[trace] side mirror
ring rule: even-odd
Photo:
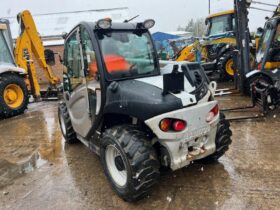
[[[48,49],[45,50],[45,55],[46,63],[51,66],[54,66],[55,64],[55,54],[52,50]]]

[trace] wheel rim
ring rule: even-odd
[[[115,146],[111,145],[108,145],[105,152],[105,158],[107,167],[110,174],[112,178],[117,185],[121,187],[125,186],[127,182],[127,170],[123,160],[120,152]]]
[[[235,70],[234,72],[233,65],[234,63],[232,58],[228,60],[226,64],[226,71],[228,75],[233,76],[234,76]]]
[[[13,109],[17,109],[18,108],[23,104],[24,98],[24,93],[22,89],[19,85],[13,84],[9,84],[4,90],[4,100],[7,105],[8,106]]]
[[[60,113],[60,122],[61,128],[63,135],[66,135],[66,127],[64,118],[62,113]]]

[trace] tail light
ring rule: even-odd
[[[159,125],[161,130],[165,132],[169,131],[171,127],[171,120],[166,118],[166,119],[161,120],[160,125]]]
[[[165,132],[171,131],[176,132],[180,132],[184,130],[185,130],[186,126],[186,122],[182,120],[167,118],[166,118],[162,120],[161,121],[159,125],[160,129]]]
[[[175,120],[173,123],[173,127],[174,131],[175,131],[179,132],[184,130],[186,128],[186,124],[185,121],[179,120]]]
[[[212,109],[211,110],[208,114],[206,120],[207,123],[209,123],[213,121],[216,116],[217,116],[219,112],[219,108],[218,104]]]

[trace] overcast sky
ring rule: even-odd
[[[175,31],[179,26],[185,26],[190,18],[205,18],[208,14],[208,0],[147,0],[81,0],[24,0],[1,0],[0,17],[10,16],[14,16],[19,12],[25,9],[29,10],[34,14],[40,14],[52,12],[69,11],[110,8],[127,6],[129,9],[129,15],[132,16],[139,14],[140,16],[139,21],[148,18],[152,18],[156,20],[156,26],[152,31]],[[265,16],[271,16],[269,12],[256,11],[250,10],[250,24],[251,30],[255,30],[258,26],[263,26]],[[233,0],[211,0],[211,11],[212,13],[234,8],[233,7]],[[258,0],[263,2],[277,4],[279,0]],[[275,10],[275,8],[271,7],[266,7],[258,5],[252,5],[263,8]]]

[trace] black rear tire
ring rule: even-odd
[[[222,113],[220,113],[220,122],[218,123],[216,137],[215,144],[216,142],[216,152],[211,155],[203,159],[199,160],[199,162],[206,164],[217,162],[219,158],[223,156],[229,148],[229,146],[232,142],[231,138],[232,134],[232,132],[230,129],[230,125],[229,121],[225,119],[225,115]]]
[[[114,191],[122,198],[126,201],[136,201],[141,199],[148,195],[151,191],[154,185],[158,182],[159,176],[159,171],[160,165],[155,151],[152,146],[151,142],[143,132],[134,127],[126,125],[121,125],[123,126],[118,126],[108,129],[104,134],[101,141],[101,147],[100,154],[105,173],[108,179],[111,184]],[[112,167],[108,163],[109,161],[105,158],[108,158],[108,148],[113,147],[119,152],[119,157],[121,157],[122,162],[123,168],[117,170],[121,171],[125,170],[126,176],[126,180],[122,186],[119,185],[116,180],[116,176],[112,172]],[[118,164],[115,162],[116,168]]]
[[[66,143],[70,144],[74,144],[79,142],[79,140],[78,140],[75,132],[73,128],[66,104],[63,102],[62,101],[59,105],[58,110],[58,114],[59,122],[62,134],[64,138]]]
[[[23,77],[20,76],[16,74],[10,73],[6,73],[2,75],[0,75],[0,118],[6,118],[11,117],[22,114],[27,108],[29,97],[28,90]],[[23,99],[19,106],[13,108],[6,103],[4,97],[4,93],[5,89],[10,85],[14,85],[16,86],[22,91],[23,95]]]

